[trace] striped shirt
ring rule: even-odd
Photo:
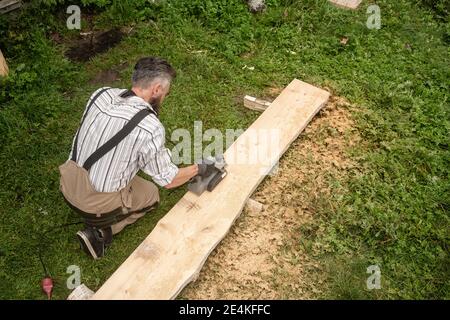
[[[165,146],[165,129],[157,117],[153,113],[143,119],[140,123],[130,134],[92,166],[89,171],[89,178],[94,188],[99,192],[115,192],[125,187],[137,173],[140,169],[150,176],[158,185],[163,186],[170,184],[178,172],[178,168],[171,160],[171,153]],[[89,110],[85,120],[80,128],[77,150],[77,162],[81,167],[89,156],[117,133],[139,111],[146,108],[153,110],[150,104],[135,95],[125,98],[119,96],[128,90],[110,88],[100,95]],[[101,89],[100,88],[91,96],[90,101]],[[69,159],[71,158],[74,146],[72,142],[72,149]]]

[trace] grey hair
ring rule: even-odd
[[[164,86],[168,86],[176,76],[176,72],[174,68],[165,60],[161,58],[155,57],[146,57],[142,58],[136,63],[132,77],[132,85],[138,87],[144,88],[149,86],[156,81],[162,82]]]

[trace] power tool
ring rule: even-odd
[[[210,192],[224,179],[228,172],[225,170],[226,164],[225,160],[222,154],[215,157],[209,157],[203,160],[202,164],[208,166],[207,175],[198,175],[192,178],[189,182],[188,186],[188,190],[196,194],[196,195],[200,195],[206,190]]]

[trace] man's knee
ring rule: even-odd
[[[160,200],[159,190],[157,186],[154,183],[150,182],[149,181],[150,186],[149,197],[155,202],[159,202]]]

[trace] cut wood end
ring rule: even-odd
[[[9,72],[9,69],[6,61],[0,49],[0,76],[7,76]]]
[[[244,106],[249,109],[262,112],[266,110],[271,104],[271,102],[260,99],[247,95],[244,98]]]
[[[248,198],[246,205],[246,209],[253,213],[257,213],[261,212],[264,208],[264,205],[261,203],[257,201],[250,198],[249,200]]]
[[[68,297],[67,300],[89,300],[94,294],[94,292],[88,288],[88,287],[83,284],[79,285],[81,286],[76,287]]]

